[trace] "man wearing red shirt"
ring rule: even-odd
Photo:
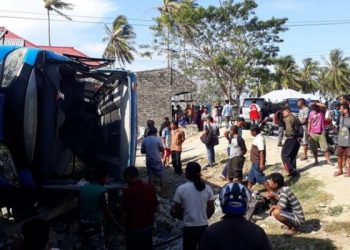
[[[123,217],[126,229],[125,240],[127,250],[137,250],[141,249],[146,250],[151,250],[153,245],[152,240],[153,232],[154,214],[157,210],[158,204],[156,193],[153,186],[142,182],[139,178],[138,170],[134,167],[127,167],[124,172],[124,177],[128,184],[128,188],[124,191],[123,202]]]
[[[255,124],[259,123],[259,122],[261,119],[260,109],[259,105],[256,104],[256,100],[253,100],[252,103],[249,108],[249,112],[251,123],[251,124]]]

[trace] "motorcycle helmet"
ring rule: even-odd
[[[221,208],[222,208],[222,212],[227,215],[236,215],[234,216],[241,215],[245,215],[250,199],[250,194],[247,188],[241,184],[237,183],[227,183],[222,189],[219,196]]]

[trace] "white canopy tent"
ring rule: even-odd
[[[304,96],[303,94],[291,89],[284,89],[280,90],[275,90],[268,93],[260,97],[263,98],[267,101],[269,101],[269,100],[273,103],[281,102],[289,98],[305,98],[305,94]]]

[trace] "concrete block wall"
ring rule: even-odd
[[[179,93],[186,92],[194,92],[196,88],[195,84],[187,79],[178,72],[172,69],[172,80],[170,80],[170,69],[165,68],[161,69],[137,72],[138,84],[137,90],[138,92],[138,119],[139,127],[146,127],[146,120],[154,120],[158,129],[163,121],[163,118],[167,116],[171,119],[171,97]]]

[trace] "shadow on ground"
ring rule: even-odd
[[[306,220],[303,225],[301,229],[302,232],[305,233],[310,233],[319,231],[321,228],[321,224],[319,219],[309,219],[311,220]]]
[[[271,242],[273,250],[274,249],[293,250],[297,249],[302,250],[314,249],[323,250],[327,250],[336,249],[336,247],[331,240],[327,239],[312,238],[306,237],[290,237],[279,235],[268,235],[269,238]]]

